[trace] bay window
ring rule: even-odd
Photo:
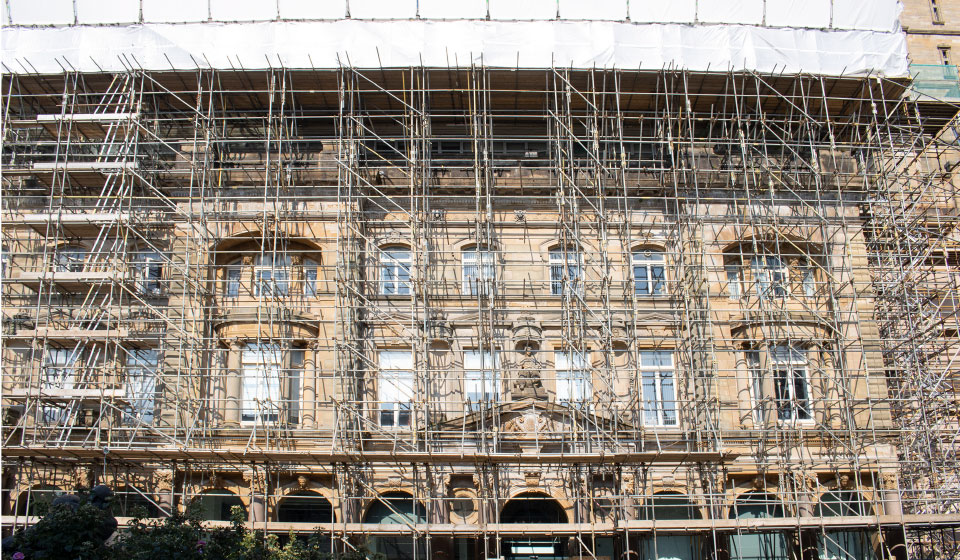
[[[282,254],[268,254],[257,256],[254,271],[254,296],[286,296],[288,292],[288,287],[290,263],[290,258]]]

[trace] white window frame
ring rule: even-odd
[[[283,367],[283,351],[278,344],[263,343],[259,344],[251,343],[241,349],[242,390],[241,401],[241,423],[248,424],[278,422],[282,403],[281,394]]]
[[[77,371],[80,365],[82,351],[81,347],[54,348],[47,346],[43,375],[40,381],[41,390],[69,390],[74,389],[77,382]],[[44,405],[39,408],[40,421],[45,424],[58,424],[64,421],[70,412],[68,407],[52,405]]]
[[[291,260],[289,256],[279,252],[277,253],[265,253],[256,257],[254,268],[254,296],[273,297],[281,297],[289,294],[289,287]]]
[[[806,349],[791,344],[778,344],[769,347],[770,370],[773,376],[774,392],[774,399],[778,421],[783,422],[813,422],[808,368],[809,364]],[[804,395],[800,399],[797,394],[798,384],[802,386]],[[790,383],[784,383],[780,380],[789,378]]]
[[[549,258],[551,295],[575,294],[583,296],[584,290],[583,267],[580,252],[575,249],[555,249],[550,251]]]
[[[773,298],[790,296],[789,281],[789,268],[784,258],[777,255],[755,255],[751,258],[750,265],[757,296],[764,298]]]
[[[643,420],[644,425],[649,426],[674,427],[679,425],[678,391],[675,372],[673,351],[663,350],[640,350],[639,355],[639,368],[642,380]]]
[[[496,254],[488,249],[482,248],[473,248],[462,251],[462,287],[463,293],[473,296],[480,295],[492,295],[494,291],[496,272]]]
[[[157,374],[159,366],[159,352],[155,349],[132,349],[127,351],[125,363],[125,395],[128,406],[124,409],[123,420],[124,425],[153,425],[155,417]]]
[[[466,350],[463,357],[464,379],[464,400],[473,403],[487,402],[492,403],[499,401],[501,393],[500,389],[501,381],[499,371],[500,367],[499,360],[499,352],[495,350],[483,350]]]
[[[224,289],[224,298],[235,299],[240,297],[240,293],[244,268],[243,262],[243,258],[238,258],[231,261],[224,268],[224,280],[225,284]]]
[[[588,352],[564,350],[554,352],[556,378],[555,385],[557,402],[572,404],[582,404],[592,402],[592,376],[589,364]]]
[[[412,406],[415,392],[413,372],[414,364],[412,350],[385,350],[379,352],[378,359],[379,370],[377,392],[378,390],[378,424],[384,429],[409,429],[412,421]]]
[[[743,284],[742,264],[738,263],[727,263],[724,268],[726,275],[727,287],[727,291],[730,299],[739,300],[743,292],[742,286]]]
[[[82,272],[84,268],[86,260],[88,256],[88,252],[85,248],[71,245],[58,248],[55,254],[55,270],[59,272]]]
[[[307,258],[303,260],[303,294],[308,297],[316,297],[318,293],[319,262],[313,259]]]
[[[634,294],[641,297],[651,297],[664,295],[666,291],[666,266],[664,253],[659,251],[639,251],[632,254],[632,277],[634,284]],[[644,278],[638,280],[638,273],[642,273]],[[659,268],[659,278],[655,277]]]
[[[151,250],[143,250],[135,253],[135,259],[133,265],[135,277],[135,282],[138,292],[142,294],[155,295],[159,295],[162,289],[163,269],[163,256],[159,252]]]
[[[409,295],[411,291],[411,280],[412,254],[410,249],[405,247],[390,247],[381,250],[380,267],[380,295]]]

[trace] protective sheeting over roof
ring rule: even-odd
[[[198,68],[334,68],[345,64],[359,67],[452,66],[480,63],[495,67],[610,67],[657,70],[667,67],[701,71],[743,70],[770,73],[802,73],[832,75],[879,74],[887,76],[908,75],[906,44],[898,22],[900,4],[895,0],[629,0],[348,0],[244,0],[131,0],[126,2],[95,0],[9,0],[4,4],[3,71],[17,73],[54,73],[73,70],[98,72],[138,68],[150,70],[192,70]]]

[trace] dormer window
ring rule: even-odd
[[[282,254],[264,254],[257,257],[254,270],[254,295],[267,297],[276,296],[287,296],[289,289],[289,279],[290,257]]]
[[[380,270],[380,294],[385,295],[410,295],[411,252],[405,248],[386,248],[381,251]]]

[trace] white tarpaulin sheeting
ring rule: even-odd
[[[421,64],[433,67],[482,63],[495,67],[595,67],[658,70],[668,66],[698,71],[752,70],[768,73],[805,73],[831,75],[877,73],[889,76],[908,76],[905,38],[901,32],[835,31],[732,25],[641,24],[613,22],[430,20],[378,21],[342,20],[338,21],[176,24],[149,24],[130,26],[76,26],[49,28],[6,27],[2,37],[4,71],[53,73],[68,70],[96,72],[140,68],[152,70],[191,70],[201,67],[254,69],[280,65],[290,68],[331,68],[349,64],[359,67],[401,67]]]

